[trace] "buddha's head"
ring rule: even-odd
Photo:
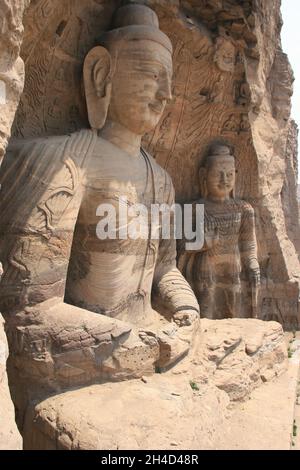
[[[153,129],[159,121],[165,108],[167,101],[171,99],[172,57],[172,45],[167,36],[160,30],[157,15],[149,8],[145,6],[132,4],[119,8],[116,13],[113,22],[114,29],[104,34],[99,41],[101,45],[92,49],[86,57],[84,65],[84,83],[90,126],[95,129],[101,129],[107,119],[120,124],[136,134],[143,135]]]
[[[231,148],[224,144],[213,144],[210,148],[200,169],[200,185],[203,198],[204,197],[210,199],[222,200],[234,197],[235,179],[236,172],[235,163],[235,159],[231,152]]]

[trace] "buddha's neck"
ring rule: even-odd
[[[140,153],[141,142],[142,136],[134,133],[122,125],[116,122],[108,119],[104,126],[101,130],[99,134],[102,138],[110,142],[128,154],[134,157],[138,157]]]

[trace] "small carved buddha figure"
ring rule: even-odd
[[[260,271],[257,256],[257,245],[255,231],[254,211],[250,204],[234,197],[235,179],[236,173],[234,156],[228,146],[220,144],[215,144],[210,149],[200,169],[200,187],[202,198],[194,204],[204,204],[204,244],[201,250],[197,252],[185,252],[180,249],[179,262],[179,267],[193,288],[199,302],[202,316],[213,319],[233,318],[243,316],[241,309],[241,274],[244,269],[252,285],[252,289],[256,289],[260,281]]]
[[[199,307],[192,290],[176,266],[176,240],[152,239],[152,229],[146,239],[124,239],[118,236],[121,227],[116,225],[116,238],[99,240],[97,233],[99,206],[110,205],[118,213],[121,200],[127,209],[141,203],[148,209],[153,204],[174,204],[174,191],[170,177],[141,147],[142,136],[157,125],[171,96],[172,46],[167,36],[160,31],[157,16],[150,8],[139,5],[129,5],[120,8],[115,14],[114,27],[100,39],[100,45],[90,51],[84,62],[84,87],[90,128],[67,136],[34,139],[11,144],[1,171],[4,195],[0,209],[2,239],[1,256],[5,270],[1,285],[1,308],[6,314],[12,353],[11,360],[26,382],[37,382],[49,388],[90,383],[96,380],[139,376],[156,365],[160,367],[170,366],[187,352],[199,324]],[[152,290],[167,313],[166,318],[154,310],[151,304]]]

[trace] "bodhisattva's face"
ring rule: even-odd
[[[207,171],[206,181],[208,193],[209,197],[225,199],[229,198],[231,193],[235,186],[235,163],[233,157],[221,158],[223,157],[215,157],[212,162],[211,162]]]
[[[170,52],[165,48],[156,42],[148,40],[140,40],[138,41],[129,41],[123,44],[120,48],[112,81],[112,95],[108,114],[108,118],[123,125],[131,131],[139,135],[143,135],[156,127],[164,111],[167,101],[171,99],[172,59]]]

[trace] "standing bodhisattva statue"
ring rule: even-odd
[[[204,204],[204,244],[200,251],[185,251],[183,245],[179,250],[179,267],[193,288],[199,302],[202,315],[207,318],[216,319],[243,317],[241,297],[242,293],[241,282],[241,274],[244,270],[251,284],[252,292],[252,316],[257,317],[257,294],[260,282],[260,270],[257,258],[257,247],[254,210],[249,203],[234,196],[236,170],[235,165],[235,159],[228,146],[221,144],[213,144],[210,149],[199,172],[201,198],[193,204]]]
[[[117,214],[122,203],[129,209],[139,203],[149,208],[153,204],[174,204],[174,191],[170,177],[141,147],[142,136],[157,125],[171,96],[172,60],[172,46],[167,36],[160,31],[156,14],[146,6],[130,5],[119,9],[115,15],[114,28],[102,37],[99,45],[90,51],[84,62],[84,86],[88,115],[91,128],[66,136],[35,139],[18,142],[12,142],[1,170],[2,195],[0,213],[2,238],[1,255],[4,271],[1,287],[1,309],[6,317],[11,353],[11,367],[17,368],[19,380],[46,388],[56,390],[62,387],[91,383],[99,380],[136,377],[160,367],[168,367],[188,352],[193,336],[199,328],[199,307],[191,288],[176,267],[176,240],[152,239],[151,232],[159,227],[150,227],[148,238],[124,239],[117,236],[121,227],[116,226],[116,237],[100,240],[97,234],[100,207],[114,207]],[[152,291],[168,314],[164,316],[153,310],[151,304]]]

